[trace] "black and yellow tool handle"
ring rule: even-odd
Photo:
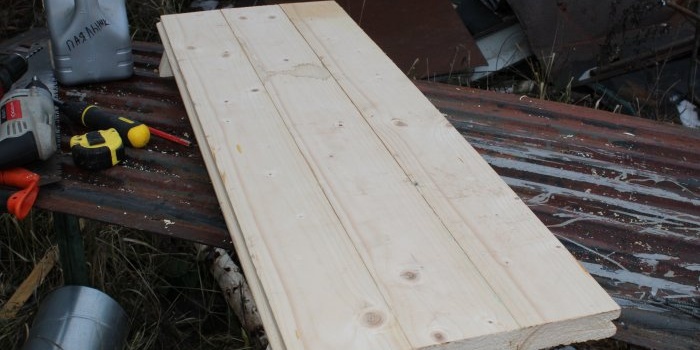
[[[59,104],[59,110],[74,122],[79,123],[93,130],[104,130],[112,128],[116,129],[125,144],[130,147],[139,148],[145,147],[150,139],[150,132],[147,126],[143,123],[109,113],[102,110],[96,106],[81,102],[64,102]]]

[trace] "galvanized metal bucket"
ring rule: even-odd
[[[91,350],[104,349],[123,349],[128,333],[128,319],[126,314],[119,304],[105,293],[92,288],[81,286],[64,286],[52,292],[41,305],[33,323],[28,339],[22,350],[71,349]]]

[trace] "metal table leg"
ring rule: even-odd
[[[88,285],[88,279],[85,255],[83,243],[78,221],[78,218],[72,215],[54,212],[53,217],[54,228],[56,235],[56,242],[59,248],[59,258],[64,274],[64,283],[67,285]]]

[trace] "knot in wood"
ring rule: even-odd
[[[421,274],[417,271],[411,270],[404,270],[400,275],[402,278],[408,281],[416,281],[419,279],[420,275]]]
[[[402,126],[407,126],[407,123],[406,123],[400,119],[394,118],[393,120],[392,118],[392,123],[397,126],[404,127]]]
[[[367,311],[362,317],[362,323],[367,327],[372,328],[376,328],[380,326],[384,323],[385,319],[385,318],[382,312],[376,311]]]
[[[434,331],[433,333],[432,331],[431,337],[437,342],[442,343],[446,341],[447,339],[447,337],[445,333],[441,331]]]

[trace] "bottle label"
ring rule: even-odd
[[[0,122],[4,123],[4,122],[12,120],[21,119],[22,117],[22,113],[21,104],[19,100],[10,100],[4,105],[0,109]]]
[[[79,32],[74,34],[72,38],[67,39],[65,43],[67,47],[69,52],[84,43],[96,36],[103,28],[110,25],[106,19],[102,18],[96,20],[88,25],[84,27],[84,29]]]

